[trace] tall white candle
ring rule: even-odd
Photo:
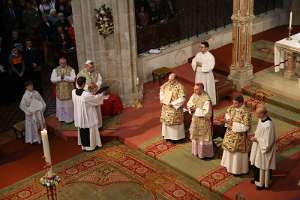
[[[45,161],[48,165],[51,165],[52,164],[50,150],[49,142],[48,137],[47,130],[45,129],[44,128],[41,132],[42,142],[43,146],[43,150]],[[53,175],[52,168],[53,167],[51,167],[48,172],[47,176],[50,177]]]
[[[294,12],[290,11],[289,25],[289,29],[293,28],[292,27],[292,23],[293,13]]]
[[[139,81],[139,77],[137,77],[136,82],[136,83],[138,86],[140,82]]]

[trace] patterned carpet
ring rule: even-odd
[[[100,150],[92,153],[83,153],[69,160],[63,162],[55,166],[55,170],[62,179],[62,181],[58,187],[58,199],[63,200],[101,199],[106,200],[118,199],[145,200],[149,199],[166,200],[178,199],[187,200],[222,199],[217,195],[201,186],[194,181],[181,175],[174,170],[163,165],[157,161],[146,156],[140,152],[129,148],[117,142],[112,142]],[[41,172],[4,189],[0,190],[0,200],[7,200],[22,199],[33,200],[42,200],[46,199],[46,194],[44,189],[39,183],[39,179],[45,172]]]

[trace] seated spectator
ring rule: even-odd
[[[61,27],[65,30],[67,31],[69,24],[68,22],[65,18],[63,13],[58,13],[58,20],[55,24],[56,27]]]
[[[69,35],[72,42],[72,46],[76,47],[74,46],[76,46],[75,35],[74,27],[73,23],[73,19],[71,15],[69,17],[68,15],[68,19],[67,17],[69,24],[68,31],[67,31]]]
[[[19,98],[21,96],[23,89],[24,76],[25,68],[22,54],[21,53],[17,48],[13,48],[10,55],[8,60],[9,60],[10,67],[9,70],[10,73],[12,78],[12,82],[14,90],[12,93],[12,95],[13,93],[15,98]]]
[[[63,28],[62,26],[58,26],[57,28],[57,32],[55,40],[57,49],[61,50],[59,51],[65,51],[63,50],[70,49],[72,47],[72,43],[70,38],[68,34]]]
[[[51,9],[55,9],[55,0],[42,0],[42,2],[39,6],[39,11],[43,14],[49,14],[51,10]]]
[[[49,17],[48,15],[48,19],[54,26],[56,24],[58,20],[57,13],[56,9],[51,9],[50,12]]]
[[[54,31],[55,31],[54,27],[51,21],[49,20],[48,15],[44,15],[43,14],[42,19],[40,26],[41,35],[44,42],[48,42],[52,40],[54,35]]]
[[[41,69],[41,57],[40,53],[37,49],[33,47],[31,39],[27,39],[25,42],[25,48],[23,53],[25,69],[25,79],[28,80],[33,80],[33,82],[40,94],[43,94],[42,89]]]
[[[13,30],[11,33],[11,38],[9,44],[9,49],[16,48],[20,51],[23,51],[23,42],[20,38],[19,35],[19,31],[17,30]]]
[[[23,23],[22,23],[24,27],[23,30],[26,36],[31,36],[35,34],[38,30],[38,27],[40,23],[40,17],[38,11],[34,8],[32,3],[28,2],[25,3],[25,8],[23,11],[22,19]]]

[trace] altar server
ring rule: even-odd
[[[207,42],[201,42],[200,48],[200,52],[196,54],[192,61],[192,67],[196,74],[195,77],[195,83],[203,83],[204,87],[204,89],[208,94],[210,97],[212,104],[212,105],[216,105],[216,96],[215,81],[213,73],[213,71],[215,64],[215,59],[213,55],[209,52],[209,43]]]
[[[161,86],[160,91],[160,101],[162,105],[161,118],[160,118],[162,125],[162,136],[167,140],[175,140],[173,141],[179,140],[185,138],[185,134],[183,118],[183,105],[185,101],[185,97],[184,86],[176,79],[176,74],[170,74],[167,82]]]
[[[86,80],[84,77],[77,77],[77,89],[72,90],[72,97],[74,105],[74,118],[75,126],[78,127],[78,144],[82,146],[82,150],[87,151],[93,151],[97,147],[101,147],[102,145],[100,136],[98,128],[102,125],[102,120],[98,118],[98,108],[103,102],[104,97],[102,93],[96,95],[90,91],[94,88],[89,88],[88,91],[84,91]]]
[[[25,113],[25,142],[27,143],[31,143],[31,144],[36,142],[39,143],[41,142],[39,131],[45,128],[45,121],[44,116],[43,114],[46,108],[46,105],[44,101],[38,91],[34,90],[33,84],[30,80],[25,83],[26,90],[22,98],[21,102],[19,106],[21,110]]]
[[[210,99],[208,95],[204,90],[204,87],[202,83],[194,85],[194,93],[189,100],[187,104],[188,111],[193,115],[191,124],[190,129],[190,138],[192,141],[192,154],[202,159],[207,158],[212,158],[214,154],[213,150],[212,135],[212,107]]]
[[[254,182],[258,190],[264,189],[268,189],[270,187],[271,181],[270,183],[271,177],[271,171],[275,169],[276,165],[276,139],[275,128],[272,120],[268,117],[266,108],[263,106],[259,106],[256,110],[256,115],[259,120],[255,133],[254,137],[251,138],[252,142],[253,142],[251,150],[250,159],[251,164],[254,168]]]

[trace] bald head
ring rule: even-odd
[[[267,110],[265,106],[263,105],[258,105],[255,112],[257,117],[257,118],[262,119],[266,117],[267,115]]]
[[[170,83],[174,83],[176,80],[176,74],[175,73],[171,73],[168,78],[168,79]]]
[[[203,93],[202,92],[204,91],[204,85],[202,83],[198,83],[194,85],[194,93],[199,95]]]

